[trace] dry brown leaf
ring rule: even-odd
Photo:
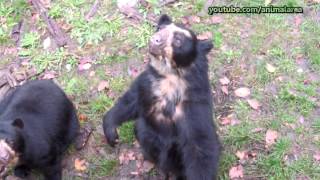
[[[86,70],[90,69],[92,65],[90,64],[92,63],[83,63],[85,64],[80,64],[78,67],[78,68],[80,71],[85,70]]]
[[[220,16],[212,16],[210,20],[211,23],[214,24],[219,24],[223,22],[223,18]]]
[[[86,115],[82,114],[79,114],[79,121],[83,121],[82,122],[87,120],[88,119]]]
[[[223,76],[225,77],[219,79],[220,83],[223,85],[227,85],[231,82],[230,81],[227,77]]]
[[[125,165],[129,164],[130,161],[135,160],[136,160],[136,156],[134,152],[135,151],[125,149],[124,151],[120,153],[119,158],[120,164],[125,164]]]
[[[78,158],[76,158],[74,162],[74,166],[77,171],[85,171],[87,168],[87,164],[86,160],[82,159],[82,160]]]
[[[267,62],[266,67],[267,71],[271,73],[275,72],[276,68],[272,65],[268,63]]]
[[[316,161],[320,161],[320,152],[317,152],[317,153],[313,155],[313,157]]]
[[[54,79],[56,77],[56,73],[51,71],[50,72],[46,72],[43,76],[42,79]]]
[[[228,87],[226,86],[221,86],[221,89],[224,94],[228,95],[229,94]]]
[[[261,104],[255,99],[248,99],[247,101],[250,106],[251,107],[256,110],[258,110],[260,108]]]
[[[266,143],[266,147],[269,147],[275,143],[278,137],[278,132],[273,130],[269,130],[271,129],[267,130],[265,138]]]
[[[44,38],[43,44],[43,48],[46,49],[50,48],[51,44],[51,38],[48,36],[45,40]]]
[[[237,125],[241,123],[240,122],[238,119],[234,118],[231,120],[231,126]]]
[[[260,132],[264,130],[263,128],[256,128],[251,131],[251,132],[255,133]]]
[[[298,15],[294,17],[294,20],[295,26],[300,26],[302,22],[302,20],[301,16],[298,16]]]
[[[101,81],[98,86],[98,91],[101,91],[105,89],[109,86],[109,83],[106,81]]]
[[[238,165],[238,166],[231,167],[231,169],[229,171],[229,178],[232,179],[243,178],[243,169],[242,165]]]
[[[234,91],[234,92],[237,97],[241,97],[244,98],[250,95],[250,89],[245,87],[241,87],[243,88],[239,88]]]
[[[272,1],[273,0],[265,0],[265,6],[268,6]]]
[[[198,16],[193,16],[195,15],[191,16],[188,18],[190,23],[192,24],[193,23],[200,23],[201,21],[200,17]]]
[[[231,118],[227,116],[228,117],[224,117],[220,118],[220,124],[223,125],[229,125],[231,122]]]
[[[197,39],[200,40],[205,40],[213,38],[212,37],[212,32],[208,31],[206,32],[205,32],[197,36]]]
[[[246,151],[238,151],[237,150],[236,155],[239,159],[240,160],[242,160],[247,159],[248,155],[248,152]]]

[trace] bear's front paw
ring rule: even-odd
[[[24,165],[21,165],[14,168],[14,175],[20,178],[25,178],[29,175],[30,171],[30,167],[29,169],[28,167]]]
[[[104,128],[104,133],[108,143],[111,147],[114,147],[116,143],[117,145],[118,141],[118,134],[116,128],[106,128],[105,130]]]

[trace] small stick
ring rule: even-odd
[[[95,0],[95,1],[92,7],[88,13],[86,14],[85,18],[88,22],[92,16],[93,17],[96,13],[98,9],[98,7],[100,3],[100,1],[99,0]]]

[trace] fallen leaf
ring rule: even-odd
[[[80,64],[78,67],[78,68],[81,72],[82,70],[86,70],[90,69],[92,65],[90,63],[86,63],[84,64]]]
[[[51,45],[51,39],[52,38],[48,37],[43,41],[43,47],[44,49],[48,49]]]
[[[231,82],[230,81],[227,77],[222,77],[224,78],[220,78],[219,80],[222,85],[227,85]]]
[[[91,77],[95,76],[95,71],[90,71],[89,76]]]
[[[141,174],[137,171],[130,172],[131,175],[135,175],[136,176]]]
[[[224,117],[220,118],[220,124],[223,125],[229,125],[231,122],[231,118],[227,116],[228,117]]]
[[[232,126],[240,124],[240,121],[238,119],[234,118],[232,119],[231,120],[231,124],[230,125]]]
[[[86,115],[82,114],[79,114],[79,121],[86,121],[88,119]]]
[[[55,73],[50,71],[51,72],[47,72],[43,75],[42,79],[52,79],[56,77]]]
[[[213,38],[212,37],[212,32],[208,31],[206,32],[205,32],[197,36],[197,39],[200,40],[205,40]]]
[[[244,98],[250,95],[250,89],[245,87],[241,87],[243,88],[239,88],[234,91],[234,92],[236,96]]]
[[[189,23],[193,24],[196,23],[200,23],[201,21],[200,17],[198,16],[191,16],[187,19],[189,19]]]
[[[264,130],[263,128],[256,128],[251,131],[251,132],[255,133],[260,132]]]
[[[134,151],[125,149],[125,150],[121,152],[119,156],[119,160],[120,164],[124,164],[127,165],[130,161],[135,160],[136,160],[136,157]]]
[[[256,110],[258,110],[260,108],[261,104],[255,99],[248,99],[247,101],[250,106],[251,107]]]
[[[74,162],[74,166],[77,171],[85,171],[87,168],[87,163],[83,158],[82,160],[78,158],[76,158]]]
[[[269,147],[275,143],[278,137],[278,132],[273,130],[267,130],[265,139],[266,143],[266,147]]]
[[[320,161],[320,152],[317,152],[317,153],[313,155],[313,157],[316,161]]]
[[[273,0],[265,0],[265,6],[268,6],[272,1]]]
[[[66,67],[67,72],[70,72],[72,68],[72,65],[70,64],[66,64],[65,69]]]
[[[246,151],[238,151],[237,150],[236,155],[239,159],[240,160],[242,160],[247,159],[248,155],[248,152]]]
[[[101,81],[98,86],[98,91],[101,91],[107,88],[109,85],[108,81]]]
[[[230,179],[244,178],[243,177],[243,169],[242,165],[240,165],[232,167],[229,171],[229,175]]]
[[[45,8],[49,8],[51,3],[51,0],[40,0],[40,1],[42,4],[42,6],[43,4]]]
[[[219,24],[223,22],[223,18],[219,16],[212,16],[210,20],[211,24]]]
[[[305,120],[303,116],[300,116],[299,118],[299,122],[302,124],[304,124],[304,120]]]
[[[268,63],[267,62],[266,67],[267,71],[271,73],[275,72],[276,68],[272,65]]]
[[[221,89],[224,94],[228,95],[229,94],[228,89],[228,87],[226,86],[221,86]]]
[[[300,16],[295,16],[294,18],[295,26],[300,26],[302,22],[302,20]]]

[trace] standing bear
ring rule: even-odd
[[[211,41],[206,41],[198,40],[192,31],[180,25],[174,24],[167,15],[162,15],[159,20],[156,33],[151,38],[149,45],[149,51],[151,59],[149,64],[145,71],[140,74],[130,88],[106,114],[103,119],[103,126],[105,137],[110,145],[114,146],[118,137],[116,129],[124,122],[131,120],[135,120],[135,131],[136,137],[141,146],[144,158],[154,163],[156,167],[165,173],[167,178],[173,175],[176,179],[199,180],[209,180],[216,179],[221,146],[219,140],[214,123],[213,116],[213,107],[211,90],[208,75],[208,61],[206,56],[213,47]]]
[[[7,96],[0,102],[0,172],[2,176],[9,165],[15,165],[14,174],[21,178],[26,178],[32,169],[36,169],[42,173],[45,180],[62,180],[62,167],[61,162],[63,154],[76,137],[79,130],[79,125],[74,106],[59,87],[51,81],[47,80],[38,80],[29,82],[17,88]]]

